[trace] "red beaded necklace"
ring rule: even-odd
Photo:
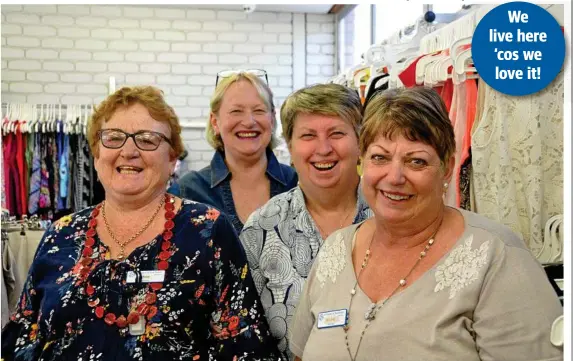
[[[93,308],[97,318],[102,319],[110,326],[115,324],[118,328],[122,329],[129,325],[135,325],[139,323],[145,324],[145,318],[150,321],[157,312],[157,307],[155,306],[157,299],[156,291],[160,290],[164,284],[160,282],[148,283],[147,291],[142,301],[136,304],[131,304],[131,309],[127,317],[123,315],[116,316],[113,312],[106,312],[109,306],[101,303],[100,299],[95,294],[95,287],[87,282],[84,288],[84,292],[88,297],[88,305]],[[175,215],[175,198],[165,193],[165,223],[162,235],[161,251],[156,257],[156,266],[158,270],[168,270],[170,259],[175,252],[172,246],[171,240],[173,236],[172,230],[174,227],[173,219]],[[95,266],[93,255],[97,253],[97,248],[94,237],[96,235],[97,217],[99,214],[103,203],[101,203],[91,212],[83,250],[79,261],[80,267],[79,271],[80,279],[78,283],[85,282],[90,272]]]

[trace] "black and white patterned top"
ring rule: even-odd
[[[288,348],[288,326],[293,316],[306,279],[319,250],[324,241],[316,224],[307,209],[302,191],[298,185],[289,191],[275,196],[250,216],[245,224],[240,236],[241,241],[245,249],[252,274],[264,308],[273,336],[277,339],[280,351],[291,360],[295,358]],[[374,215],[363,198],[358,186],[356,211],[353,223],[358,223]]]

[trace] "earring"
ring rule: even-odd
[[[447,190],[449,185],[446,181],[443,186],[444,188],[444,194]]]

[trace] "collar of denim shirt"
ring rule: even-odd
[[[220,151],[216,151],[214,156],[210,164],[211,166],[211,188],[216,187],[230,175],[230,171],[225,163],[224,157],[224,153]],[[285,186],[288,184],[277,158],[271,150],[268,148],[266,149],[267,163],[266,174],[273,180]]]

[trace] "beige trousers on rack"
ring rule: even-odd
[[[4,244],[2,251],[2,262],[3,280],[7,295],[9,313],[12,314],[15,310],[26,279],[36,251],[43,235],[44,231],[25,230],[25,235],[21,235],[18,229],[13,231],[8,231],[8,238]],[[2,321],[2,325],[8,321],[5,317],[3,308]]]

